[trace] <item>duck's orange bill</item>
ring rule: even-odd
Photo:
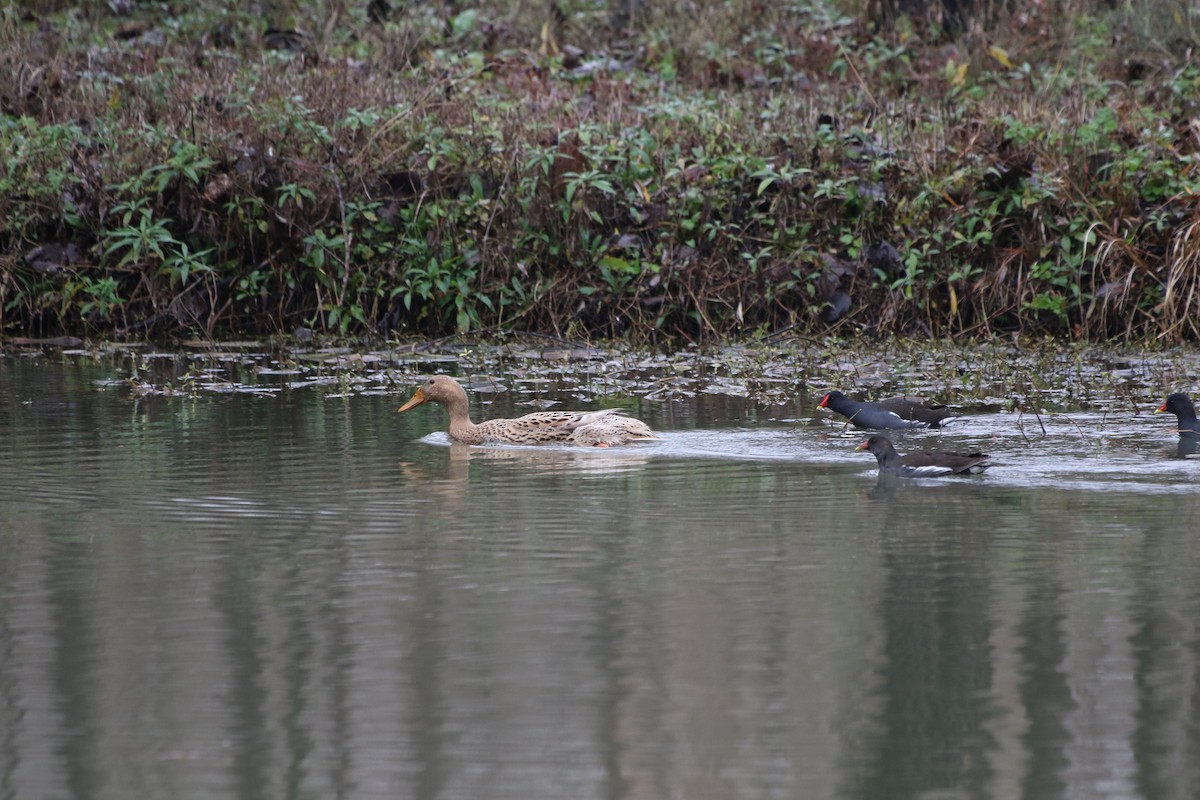
[[[854,449],[859,450],[863,450],[867,449],[869,445],[869,441],[864,441]]]
[[[1167,413],[1167,407],[1165,402],[1164,404],[1155,410],[1155,414],[1163,413]]]
[[[827,393],[817,407],[824,408],[828,407],[829,395]]]
[[[398,413],[404,412],[427,401],[420,388],[418,388],[410,400],[398,409]]]

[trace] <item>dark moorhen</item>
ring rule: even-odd
[[[1200,422],[1197,418],[1194,406],[1188,395],[1184,393],[1174,393],[1167,397],[1166,402],[1155,411],[1156,414],[1167,413],[1175,414],[1178,421],[1178,431],[1181,438],[1200,440]]]
[[[989,456],[981,453],[961,454],[935,451],[915,452],[904,455],[898,454],[889,438],[876,434],[858,446],[858,450],[867,450],[875,455],[881,473],[891,473],[904,477],[931,477],[955,474],[980,474],[991,465],[988,463]]]
[[[940,427],[953,412],[944,406],[932,404],[922,401],[901,397],[884,399],[876,402],[859,402],[851,399],[839,391],[832,391],[825,395],[818,407],[827,408],[845,417],[856,427],[867,429],[898,429]]]

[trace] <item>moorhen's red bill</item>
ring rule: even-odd
[[[861,402],[850,399],[840,391],[832,391],[825,395],[818,407],[827,408],[845,417],[856,427],[867,429],[902,429],[932,427],[940,427],[953,412],[944,406],[902,397],[885,399],[875,402]]]
[[[1171,413],[1177,417],[1179,435],[1184,438],[1195,439],[1200,438],[1200,421],[1197,417],[1193,403],[1187,394],[1181,392],[1172,394],[1167,397],[1166,402],[1155,411],[1156,414]]]
[[[988,462],[989,456],[981,453],[963,454],[936,451],[914,452],[904,455],[899,454],[890,440],[882,435],[874,435],[855,448],[869,451],[875,455],[881,473],[885,472],[896,474],[903,477],[932,477],[959,474],[980,474],[990,466]]]

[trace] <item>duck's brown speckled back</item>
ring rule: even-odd
[[[634,442],[660,440],[646,423],[633,418],[613,415],[589,424],[582,425],[574,430],[570,437],[571,443],[581,446],[594,447],[605,447],[622,445]]]
[[[444,375],[430,377],[399,410],[403,412],[428,401],[444,405],[450,416],[449,435],[452,440],[468,444],[500,443],[530,445],[561,442],[590,446],[608,446],[655,439],[653,432],[642,422],[622,415],[614,409],[585,412],[553,411],[532,413],[518,418],[491,420],[476,424],[469,419],[467,394],[454,379]]]

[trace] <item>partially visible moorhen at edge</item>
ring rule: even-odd
[[[1181,392],[1169,395],[1163,405],[1156,409],[1155,414],[1170,413],[1175,415],[1178,421],[1178,431],[1181,438],[1193,440],[1200,440],[1200,421],[1197,417],[1194,405],[1187,394]]]
[[[839,391],[832,391],[825,395],[818,407],[827,408],[845,417],[856,427],[866,429],[902,429],[932,427],[940,427],[951,416],[952,411],[944,406],[902,397],[884,399],[876,402],[860,402],[851,399]]]
[[[886,473],[896,474],[902,477],[933,477],[951,475],[980,474],[989,467],[989,456],[982,453],[963,454],[935,451],[913,452],[903,455],[896,451],[892,442],[884,435],[875,435],[863,442],[856,449],[867,450],[875,455],[881,474]]]

